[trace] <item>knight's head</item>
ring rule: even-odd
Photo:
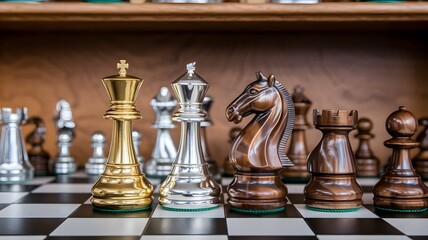
[[[247,86],[243,92],[227,107],[226,112],[226,116],[228,120],[237,123],[241,122],[242,118],[254,113],[257,114],[270,110],[275,104],[277,100],[280,96],[277,89],[275,87],[275,79],[274,75],[270,75],[267,77],[260,72],[256,72],[257,80]]]

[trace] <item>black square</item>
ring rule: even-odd
[[[65,237],[59,236],[54,236],[56,237],[51,236],[45,239],[48,240],[139,240],[140,238],[140,236],[63,236]]]
[[[215,218],[153,218],[149,220],[143,235],[227,235],[227,225],[225,219]]]
[[[145,211],[129,212],[118,213],[114,212],[105,212],[97,210],[95,210],[91,204],[83,204],[75,211],[70,216],[70,218],[149,218],[151,215],[155,205],[152,205],[152,208]]]
[[[32,193],[16,201],[16,203],[84,203],[91,195],[92,194],[80,193]]]
[[[305,204],[304,200],[305,198],[304,194],[288,194],[287,198],[289,199],[292,204]]]
[[[317,240],[318,238],[314,236],[229,236],[229,240],[262,240],[260,239],[267,240]]]
[[[10,184],[0,184],[0,192],[29,192],[40,186],[41,185],[28,185]]]
[[[3,235],[48,235],[60,225],[66,219],[50,218],[46,219],[36,218],[0,218],[0,234]]]
[[[382,219],[378,218],[307,218],[305,220],[309,226],[314,232],[317,235],[404,235],[401,232]]]
[[[410,213],[394,212],[379,210],[374,207],[374,205],[365,205],[366,208],[374,213],[378,216],[382,218],[428,218],[428,211],[423,212],[419,213]]]
[[[361,186],[363,190],[364,193],[372,193],[373,191],[373,186]]]
[[[90,176],[85,178],[81,177],[72,177],[65,175],[58,175],[53,183],[94,183],[98,180],[99,176]]]
[[[0,210],[6,207],[7,206],[9,205],[7,204],[0,204]]]
[[[238,212],[231,209],[230,205],[224,205],[226,218],[302,218],[302,217],[298,211],[293,205],[289,204],[285,205],[285,210],[277,213],[267,214],[255,214]]]
[[[410,238],[414,240],[427,240],[428,238],[428,236],[407,236]]]

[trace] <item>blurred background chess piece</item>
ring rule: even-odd
[[[35,129],[27,135],[26,139],[26,143],[32,147],[28,150],[28,154],[29,160],[34,167],[34,174],[37,176],[45,176],[49,174],[49,164],[50,156],[48,152],[43,149],[43,145],[46,139],[46,127],[44,122],[42,118],[34,116],[29,118],[26,123],[28,125],[35,125]]]

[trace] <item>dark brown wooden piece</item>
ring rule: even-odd
[[[310,126],[307,120],[306,115],[312,104],[312,103],[303,93],[304,89],[298,84],[294,89],[292,97],[294,103],[295,113],[295,123],[291,137],[290,143],[290,147],[287,154],[288,156],[295,166],[288,168],[281,173],[285,177],[284,182],[309,182],[310,174],[307,169],[307,159],[309,152],[307,145],[306,136],[305,132]]]
[[[356,110],[322,110],[314,109],[313,115],[315,127],[323,132],[323,137],[319,143],[310,154],[308,158],[308,170],[311,174],[310,182],[305,187],[305,203],[310,207],[314,208],[340,210],[351,210],[361,207],[363,203],[362,199],[363,191],[356,181],[355,175],[356,171],[355,161],[355,157],[350,144],[348,134],[355,128],[358,118]]]
[[[373,127],[373,124],[371,120],[367,118],[360,118],[357,124],[358,133],[354,136],[359,139],[359,145],[357,150],[355,153],[356,162],[357,166],[357,177],[379,177],[379,167],[380,163],[378,158],[374,155],[371,149],[369,142],[370,139],[374,138],[374,135],[370,133]]]
[[[233,143],[230,153],[230,160],[233,167],[236,171],[233,180],[226,190],[229,197],[228,202],[232,208],[237,208],[244,211],[281,209],[286,204],[287,187],[281,182],[280,173],[285,167],[294,166],[285,153],[285,147],[287,139],[293,128],[294,116],[294,109],[292,100],[286,89],[271,74],[268,78],[258,71],[256,81],[248,85],[242,93],[226,108],[226,116],[229,121],[239,123],[245,117],[254,114],[256,115],[250,122],[239,134]]]
[[[227,156],[224,161],[224,168],[223,175],[226,177],[232,177],[235,171],[231,163],[229,156]],[[233,142],[242,130],[242,128],[238,127],[233,127],[229,132],[229,143],[232,144]]]
[[[415,115],[401,105],[398,110],[389,115],[386,121],[386,130],[393,137],[383,143],[385,146],[393,149],[392,157],[387,170],[382,176],[379,182],[375,185],[373,190],[374,196],[374,203],[375,207],[388,210],[411,211],[420,211],[425,210],[428,206],[428,189],[413,167],[410,156],[410,149],[417,147],[419,143],[411,138],[417,130],[418,125]]]
[[[418,135],[417,140],[420,144],[419,146],[420,150],[413,160],[413,164],[415,169],[420,176],[425,180],[428,180],[428,118],[423,118],[419,119],[419,125],[423,127],[423,128],[422,132]]]
[[[35,124],[35,129],[31,133],[26,136],[26,142],[32,146],[28,151],[28,156],[31,163],[34,167],[35,171],[34,170],[36,176],[41,176],[48,175],[48,165],[50,157],[49,153],[43,149],[43,145],[46,139],[46,128],[44,122],[41,118],[37,117],[32,117],[28,119],[27,124]]]

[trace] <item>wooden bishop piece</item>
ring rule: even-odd
[[[419,212],[427,210],[428,204],[428,187],[423,183],[421,178],[414,169],[410,157],[410,149],[417,147],[419,143],[411,138],[417,130],[418,124],[415,116],[409,111],[405,107],[401,106],[398,110],[389,115],[386,121],[386,130],[393,137],[383,143],[385,146],[393,149],[392,157],[388,167],[378,183],[374,187],[373,191],[374,195],[374,204],[377,209],[399,212]]]

